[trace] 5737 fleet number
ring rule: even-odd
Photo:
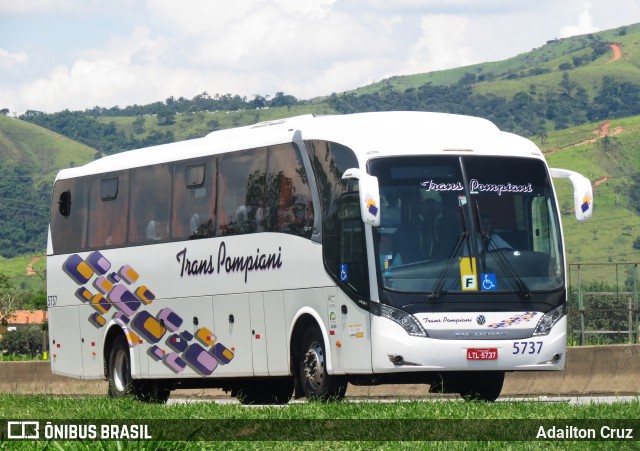
[[[543,345],[543,341],[518,341],[513,343],[513,347],[512,354],[516,355],[531,354],[539,354],[541,351]]]

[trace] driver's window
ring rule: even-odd
[[[339,231],[340,253],[341,281],[361,296],[365,297],[369,297],[369,287],[365,241],[364,228],[364,224],[360,215],[359,200],[358,192],[342,195],[339,205],[339,219],[340,227]]]

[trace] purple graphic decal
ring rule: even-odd
[[[180,373],[186,368],[186,363],[177,353],[173,352],[166,355],[163,360],[166,366],[176,373]]]
[[[98,313],[93,313],[93,314],[89,316],[89,322],[95,326],[96,328],[100,328],[104,326],[106,324],[106,320],[103,316]]]
[[[131,284],[136,282],[139,278],[139,274],[130,266],[128,265],[124,265],[126,266],[121,267],[119,271],[118,272],[120,276],[127,284]]]
[[[218,365],[218,361],[201,346],[196,343],[192,343],[184,354],[184,358],[191,368],[199,374],[205,376],[211,375]]]
[[[147,287],[143,285],[136,290],[135,293],[138,298],[146,304],[150,304],[154,299],[155,301],[155,296]]]
[[[216,343],[216,344],[211,350],[211,354],[215,357],[218,362],[222,364],[226,364],[230,362],[234,357],[234,353],[230,350],[220,343]]]
[[[212,346],[215,343],[217,338],[214,333],[207,328],[203,327],[197,330],[195,337],[202,345],[208,347]]]
[[[63,265],[63,269],[65,273],[71,277],[78,285],[82,285],[86,283],[90,280],[94,273],[90,266],[77,254],[72,254],[74,255],[69,256]]]
[[[130,320],[130,318],[122,312],[120,311],[118,311],[113,315],[112,319],[120,321],[125,325],[129,324]]]
[[[166,307],[159,312],[157,318],[164,322],[165,327],[173,332],[179,329],[183,322],[182,318],[176,314],[173,310],[168,307]]]
[[[150,347],[147,353],[150,357],[156,361],[161,361],[165,355],[164,351],[160,349],[157,345],[153,345],[155,346]]]
[[[93,283],[94,287],[104,295],[108,294],[113,288],[114,286],[108,279],[103,276],[99,276]]]
[[[142,337],[149,343],[157,343],[163,337],[166,332],[166,328],[160,324],[157,319],[152,316],[146,311],[140,311],[131,322],[131,327]]]
[[[166,344],[173,350],[180,353],[184,352],[188,346],[188,341],[183,338],[177,334],[173,334],[166,340]]]
[[[138,345],[140,341],[140,337],[133,331],[132,330],[125,327],[126,328],[123,328],[124,333],[130,347],[132,348]]]
[[[76,292],[76,297],[82,301],[82,302],[86,302],[90,301],[94,294],[84,287],[80,287]]]
[[[92,307],[97,310],[98,313],[105,314],[111,309],[111,305],[101,294],[97,294],[92,298],[91,303]]]
[[[117,272],[111,271],[112,263],[100,252],[94,251],[84,260],[78,253],[68,257],[62,266],[64,271],[79,287],[74,294],[83,303],[89,304],[96,311],[88,317],[88,321],[96,328],[102,328],[110,321],[117,322],[122,329],[131,348],[144,343],[150,345],[146,352],[150,359],[162,363],[176,374],[183,372],[187,366],[201,376],[211,375],[218,365],[229,363],[234,357],[234,353],[216,340],[216,334],[206,327],[199,328],[194,334],[188,330],[180,330],[184,321],[175,311],[168,307],[161,308],[155,317],[145,309],[152,304],[156,296],[147,285],[132,286],[140,279],[139,273],[129,265],[123,265]],[[246,281],[246,271],[259,269],[263,258],[265,265],[277,268],[281,267],[280,253],[263,257],[259,252],[254,263],[246,268],[225,267],[227,272],[244,271]],[[171,332],[164,342],[172,350],[168,352],[157,345],[167,334]],[[224,243],[221,247],[225,252]],[[97,293],[90,288],[96,288]]]
[[[94,251],[88,256],[86,261],[91,267],[94,271],[100,275],[104,275],[111,268],[111,264],[99,251]]]
[[[142,303],[123,285],[116,285],[108,295],[109,301],[118,309],[129,316],[133,316]]]

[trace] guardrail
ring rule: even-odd
[[[569,264],[568,316],[569,322],[569,343],[584,345],[593,344],[603,344],[640,343],[640,320],[638,273],[638,263],[607,263],[603,264]]]

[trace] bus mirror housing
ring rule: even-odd
[[[364,223],[376,227],[380,226],[380,197],[378,179],[357,168],[349,168],[344,173],[341,179],[349,179],[353,178],[358,179],[359,183],[360,210],[362,219]]]
[[[585,221],[591,218],[593,211],[594,202],[593,195],[593,191],[591,183],[586,177],[576,172],[568,170],[555,168],[549,168],[550,174],[553,178],[562,178],[569,179],[573,185],[574,193],[574,204],[576,219],[580,222]]]

